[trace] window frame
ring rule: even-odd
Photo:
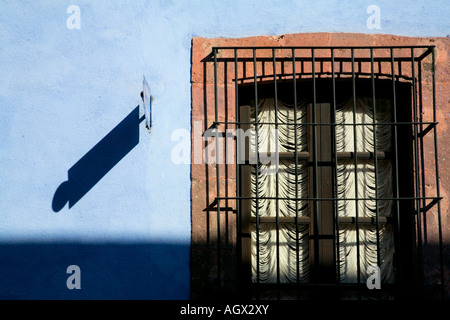
[[[317,221],[312,216],[308,217],[301,216],[295,217],[260,217],[259,223],[277,223],[277,233],[282,223],[296,223],[297,219],[299,225],[307,224],[311,226],[309,239],[313,239],[311,247],[319,248],[318,252],[311,251],[310,257],[313,273],[312,280],[309,284],[320,284],[348,286],[348,284],[340,283],[337,268],[336,254],[339,250],[336,228],[341,225],[350,224],[359,225],[359,230],[362,230],[363,226],[369,224],[376,225],[377,229],[386,223],[393,224],[395,220],[395,216],[370,218],[361,216],[354,218],[337,216],[336,208],[337,202],[342,200],[335,196],[335,181],[331,182],[325,191],[327,195],[323,194],[323,183],[318,184],[320,194],[315,197],[312,191],[314,183],[313,165],[314,161],[312,152],[287,153],[279,153],[279,159],[299,159],[306,162],[309,169],[309,208],[313,207],[314,203],[318,204],[318,213],[327,210],[331,213],[327,220],[318,215]],[[366,152],[357,150],[353,152],[335,152],[335,136],[335,117],[336,107],[332,108],[332,100],[323,93],[327,90],[322,88],[317,91],[322,98],[316,104],[317,109],[316,114],[317,118],[327,118],[327,122],[318,121],[316,126],[311,120],[313,104],[308,102],[307,113],[307,121],[304,125],[308,127],[308,150],[312,150],[312,128],[317,126],[318,132],[327,131],[324,144],[322,133],[317,133],[318,148],[317,157],[317,181],[323,181],[320,176],[337,179],[335,169],[336,164],[339,160],[348,159],[375,160],[384,161],[398,159],[397,155],[392,156],[392,150],[385,152]],[[246,198],[254,198],[251,193],[250,166],[256,166],[249,163],[248,144],[250,140],[246,139],[240,143],[246,143],[246,152],[245,163],[240,165],[240,172],[241,190],[246,190],[239,197]],[[240,205],[244,231],[246,240],[250,238],[250,225],[258,223],[254,217],[250,216],[250,201],[242,200]],[[250,244],[246,243],[242,248],[242,261],[246,261],[242,271],[244,275],[242,283],[248,282],[251,272],[251,255]],[[250,129],[250,113],[248,104],[249,98],[245,98],[244,106],[240,106],[240,117],[244,131]],[[403,144],[398,153],[403,155],[401,159],[403,163],[410,162],[412,155],[407,144]],[[411,221],[407,222],[404,216],[402,224],[410,226],[402,237],[414,243],[414,228],[411,228]],[[412,181],[407,182],[404,178],[399,184],[399,189],[405,191],[413,185]],[[403,85],[397,96],[407,97],[410,90],[408,86]],[[406,177],[412,168],[406,165],[398,169],[402,176]],[[400,114],[404,123],[411,123],[410,115],[404,113]],[[403,254],[402,259],[410,265],[414,265],[410,255]],[[278,275],[277,288],[289,288],[293,285],[280,284]],[[417,278],[417,270],[411,270],[409,277]],[[412,133],[402,130],[403,136],[410,136]],[[260,287],[275,287],[274,283],[270,285],[264,284]],[[367,83],[358,83],[358,87],[367,86]],[[302,84],[297,82],[296,88],[302,88]],[[292,81],[287,81],[285,85],[292,86]],[[328,204],[329,209],[323,209],[324,203]],[[259,286],[259,284],[246,284],[251,287]],[[323,228],[324,223],[328,223],[328,229]],[[410,102],[405,102],[402,107],[408,106]],[[329,201],[321,201],[322,198],[329,198]],[[321,153],[326,153],[325,158],[321,157]],[[325,267],[331,261],[333,265]],[[318,254],[318,261],[313,257]],[[318,229],[314,229],[317,222]],[[300,287],[305,285],[297,283]],[[383,83],[378,83],[380,88]],[[320,234],[315,237],[315,232]],[[241,87],[240,92],[245,91]],[[393,134],[390,140],[394,140]],[[397,183],[393,180],[392,185]],[[318,201],[312,200],[317,197]],[[392,207],[392,211],[397,209]]]
[[[397,69],[397,63],[400,64],[400,59],[407,63],[408,58],[402,57],[397,58],[392,52],[402,49],[411,50],[411,56],[409,59],[412,63],[414,69],[415,62],[419,62],[431,54],[433,60],[432,67],[434,71],[434,46],[363,46],[352,47],[350,46],[326,46],[322,47],[312,46],[290,47],[286,46],[282,47],[262,46],[250,46],[246,47],[240,46],[228,46],[212,45],[210,54],[202,60],[204,67],[208,62],[214,67],[208,70],[204,68],[204,83],[207,83],[203,87],[205,92],[211,89],[212,94],[207,94],[211,97],[204,100],[206,115],[206,104],[214,106],[214,116],[211,118],[212,112],[209,112],[209,119],[211,126],[205,124],[205,128],[215,128],[217,133],[215,143],[218,148],[219,132],[221,137],[223,137],[223,126],[232,126],[239,122],[236,119],[231,121],[221,118],[223,114],[223,101],[221,97],[221,93],[218,94],[218,89],[228,91],[229,95],[234,90],[234,94],[230,95],[230,102],[227,102],[228,96],[225,96],[225,114],[229,110],[233,110],[233,102],[238,96],[238,82],[242,83],[246,82],[249,83],[253,78],[255,85],[255,91],[257,91],[257,87],[261,80],[264,76],[264,72],[258,74],[257,68],[253,69],[253,76],[249,79],[242,75],[241,70],[237,70],[235,74],[238,81],[233,81],[233,62],[235,66],[241,61],[247,61],[255,65],[257,59],[259,64],[259,56],[253,53],[253,56],[245,54],[241,56],[236,55],[237,50],[246,50],[254,53],[258,50],[272,50],[272,52],[280,50],[291,50],[294,54],[294,61],[299,57],[295,57],[295,50],[310,50],[317,53],[321,50],[330,50],[335,53],[339,50],[367,50],[386,50],[391,52],[390,58],[394,61]],[[217,164],[215,172],[217,186],[216,187],[214,200],[210,202],[207,208],[207,212],[217,213],[217,221],[216,226],[219,234],[221,222],[223,226],[223,218],[220,218],[224,211],[229,211],[230,206],[223,203],[235,200],[239,200],[238,196],[232,194],[224,195],[224,189],[220,182],[221,175],[224,168]],[[413,199],[415,206],[414,210],[419,219],[416,220],[420,223],[420,216],[433,207],[438,210],[440,216],[440,201],[439,188],[434,196],[421,196],[422,193],[416,189]],[[419,121],[416,113],[413,123],[415,142],[414,140],[415,155],[421,142],[417,141],[422,138],[421,134],[425,135],[431,132],[434,133],[434,139],[436,139],[436,128],[437,124],[435,116],[432,121]],[[413,70],[413,75],[408,80],[408,72],[403,72],[399,69],[391,72],[391,76],[393,87],[399,80],[412,82],[413,89],[417,89],[417,80]],[[275,60],[280,59],[288,60],[292,58],[287,54],[284,56],[277,55]],[[234,207],[232,204],[233,212],[239,215],[239,206],[237,201]],[[319,61],[323,57],[318,54],[315,62],[320,63],[325,60]],[[236,224],[239,234],[240,222],[237,216]],[[352,79],[359,76],[359,72],[355,70]],[[417,109],[417,100],[413,104],[414,113]],[[221,281],[221,273],[219,269],[219,284],[224,284]],[[435,111],[435,99],[433,96],[433,114]],[[221,258],[219,253],[217,265],[220,266]],[[434,149],[434,155],[437,159],[437,146]],[[434,73],[433,74],[433,92],[435,92]],[[217,68],[219,62],[223,65],[223,69]],[[220,251],[221,245],[219,240],[217,250]],[[438,174],[437,161],[436,162],[436,178]],[[222,80],[224,79],[225,88],[222,87]],[[236,237],[236,242],[240,242],[240,237]],[[218,239],[221,239],[223,233],[220,234]],[[392,62],[392,70],[394,70],[394,63]],[[418,164],[414,162],[415,170]],[[225,54],[225,51],[229,51],[229,55]],[[236,190],[239,184],[236,181]],[[417,234],[420,235],[420,226]],[[328,55],[325,59],[331,59]],[[368,61],[367,57],[364,57],[365,61]],[[353,60],[351,66],[355,66]],[[441,272],[442,270],[442,258],[441,260]],[[236,101],[236,111],[238,104]],[[238,176],[236,176],[235,180],[238,180]],[[238,284],[241,280],[238,278]],[[388,77],[389,79],[389,72],[387,72]],[[417,173],[414,178],[418,177]],[[438,227],[441,228],[440,222]],[[389,60],[389,52],[387,61]],[[270,72],[266,73],[270,76]],[[419,261],[419,265],[423,262]],[[413,96],[416,100],[416,95]],[[310,57],[308,59],[315,59]],[[234,58],[233,51],[235,52]]]

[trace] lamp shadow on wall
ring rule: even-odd
[[[55,192],[52,202],[52,208],[54,212],[58,212],[69,202],[69,210],[82,198],[120,161],[139,143],[139,124],[145,119],[145,115],[139,118],[139,106],[137,106],[113,129],[87,153],[68,170],[68,180],[61,183]]]

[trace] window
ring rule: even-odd
[[[380,266],[382,284],[394,284],[394,217],[392,159],[392,119],[391,100],[379,97],[375,102],[368,97],[360,96],[353,100],[351,92],[344,81],[338,87],[343,92],[347,91],[349,97],[337,103],[325,102],[331,98],[322,92],[320,102],[314,104],[298,91],[294,100],[301,97],[301,101],[295,104],[283,102],[280,98],[259,98],[257,109],[254,99],[246,106],[241,106],[241,126],[252,132],[250,139],[239,141],[248,144],[249,152],[246,160],[240,169],[242,197],[252,199],[241,202],[241,215],[249,217],[244,227],[251,235],[251,253],[244,251],[244,260],[250,260],[252,283],[264,285],[271,284],[283,285],[320,283],[325,284],[353,284],[366,282],[368,269]],[[321,83],[318,92],[324,91],[329,83]],[[256,160],[256,134],[258,138],[258,160]],[[307,84],[298,83],[299,90],[307,88]],[[360,81],[358,88],[368,84]],[[262,85],[261,89],[267,92],[268,88]],[[292,81],[286,85],[293,87]]]
[[[438,177],[435,112],[430,119],[423,119],[423,79],[434,75],[434,46],[408,47],[213,47],[210,56],[203,60],[214,66],[209,75],[205,74],[205,108],[213,106],[207,113],[211,125],[205,125],[205,129],[213,130],[211,144],[205,143],[206,148],[214,146],[216,161],[213,175],[206,171],[206,179],[210,184],[205,211],[207,217],[215,216],[217,246],[212,250],[217,258],[214,269],[219,289],[230,288],[249,297],[266,299],[363,298],[369,296],[389,299],[421,292],[424,282],[423,218],[433,208],[440,214],[440,189],[431,195],[424,192],[424,143],[431,143],[432,155],[435,159],[434,178]],[[378,267],[383,290],[369,290],[366,285],[367,277]],[[443,277],[442,256],[440,262],[440,276]],[[423,65],[424,60],[431,65],[431,69]],[[432,80],[431,93],[436,89]],[[436,108],[433,97],[430,106]],[[439,249],[442,255],[442,238]]]

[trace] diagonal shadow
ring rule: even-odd
[[[139,143],[139,123],[144,120],[145,116],[139,117],[139,106],[137,106],[113,129],[86,154],[68,170],[68,180],[61,183],[55,192],[52,203],[52,207],[53,211],[58,212],[69,202],[69,209],[72,207],[85,195],[122,159]]]

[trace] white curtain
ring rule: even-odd
[[[252,235],[252,271],[254,283],[259,278],[259,283],[277,283],[277,252],[279,259],[280,283],[299,282],[309,282],[310,275],[309,224],[300,224],[297,231],[295,223],[281,223],[278,232],[279,247],[276,246],[277,231],[275,223],[260,223],[258,233],[254,224]],[[260,99],[258,106],[258,152],[294,152],[295,144],[295,127],[283,124],[297,122],[297,151],[308,151],[308,127],[302,124],[307,122],[307,102],[301,102],[295,107],[278,100],[276,113],[273,99]],[[356,198],[355,189],[355,178],[358,182],[358,198],[368,198],[372,197],[385,198],[392,197],[392,189],[391,166],[389,160],[378,160],[377,165],[377,184],[375,180],[374,160],[359,160],[355,176],[354,159],[338,161],[337,172],[338,179],[337,190],[339,198]],[[264,197],[276,197],[276,187],[278,178],[278,198],[307,198],[309,181],[307,161],[299,161],[296,174],[294,160],[280,160],[278,167],[278,174],[267,174],[265,167],[275,164],[259,165],[258,172],[254,169],[251,176],[253,196]],[[357,279],[356,229],[354,224],[339,226],[339,241],[335,243],[339,251],[339,260],[336,264],[340,275],[340,281],[344,283],[355,283]],[[275,217],[278,211],[280,217],[287,216],[294,217],[297,210],[299,216],[311,216],[308,200],[277,200],[258,199],[258,209],[256,200],[252,201],[252,215]],[[356,102],[356,123],[368,124],[356,126],[356,137],[357,151],[374,152],[374,138],[372,102],[366,98],[358,98]],[[354,151],[353,125],[354,117],[352,98],[345,103],[337,107],[336,120],[336,144],[337,152]],[[376,225],[359,225],[360,269],[361,283],[367,278],[367,267],[377,265],[377,250]],[[381,273],[383,282],[393,282],[393,233],[390,227],[380,224],[379,228]],[[387,217],[391,215],[392,202],[388,200],[371,201],[367,200],[358,200],[358,217],[375,217],[377,209],[380,217]],[[390,125],[377,125],[376,130],[376,151],[389,151],[391,138]],[[376,122],[390,122],[390,107],[388,101],[376,100]],[[339,216],[356,217],[355,201],[347,200],[339,200],[337,206]],[[253,105],[251,121],[255,121],[255,109]],[[275,124],[266,125],[261,123],[274,123],[279,122],[277,131]],[[255,151],[255,144],[251,143],[250,151]],[[297,279],[297,263],[299,270],[299,279]],[[256,245],[259,241],[259,251]]]
[[[277,232],[275,223],[260,224],[258,240],[255,225],[252,234],[253,243],[252,252],[253,282],[257,277],[257,239],[259,243],[259,282],[277,283],[277,251],[278,249],[280,279],[280,283],[297,282],[297,255],[298,259],[300,282],[306,282],[309,278],[309,234],[308,225],[300,225],[297,231],[295,223],[284,223],[280,225],[278,236],[279,245],[277,249]],[[287,126],[286,123],[295,123],[294,117],[297,116],[297,141],[298,151],[307,151],[307,128],[299,124],[306,122],[306,104],[301,104],[297,106],[296,114],[294,107],[283,103],[280,100],[277,106],[278,120],[276,120],[276,115],[273,99],[267,99],[259,102],[258,113],[258,123],[274,123],[278,121],[278,132],[275,124],[268,125],[260,124],[258,128],[258,152],[276,152],[293,152],[295,147],[295,131],[294,126]],[[308,168],[305,162],[300,161],[297,176],[295,172],[295,162],[291,160],[283,160],[278,163],[278,183],[279,189],[278,198],[304,198],[308,198]],[[275,164],[259,165],[258,185],[256,185],[256,169],[253,170],[252,179],[252,193],[261,197],[276,197],[277,174],[268,174],[264,169]],[[295,201],[282,199],[278,201],[279,216],[295,217],[297,208],[299,216],[309,216],[308,200]],[[276,217],[277,200],[258,199],[258,215],[263,216]],[[256,217],[256,201],[252,201],[252,214]],[[254,121],[255,109],[253,108],[252,121]],[[252,145],[251,151],[255,151],[256,146]]]
[[[354,138],[353,123],[362,124],[356,126],[356,151],[361,152],[374,152],[376,143],[376,152],[386,152],[390,151],[391,135],[391,125],[377,125],[374,139],[373,112],[372,99],[366,98],[356,98],[356,113],[353,112],[353,99],[339,107],[336,114],[336,123],[341,124],[336,127],[336,144],[337,152],[354,152]],[[392,198],[392,167],[389,160],[377,160],[377,173],[375,174],[375,160],[358,160],[356,175],[354,159],[338,161],[337,175],[338,179],[337,188],[338,198]],[[393,282],[393,258],[394,248],[392,227],[381,223],[379,227],[380,266],[377,260],[377,234],[375,225],[366,224],[359,226],[360,281],[365,283],[369,266],[379,266],[381,270],[382,283]],[[339,231],[339,257],[338,266],[340,273],[340,280],[344,283],[357,283],[358,274],[356,224],[342,225]],[[375,217],[378,205],[378,217],[388,217],[392,215],[392,200],[358,200],[358,217]],[[388,100],[378,99],[376,103],[376,123],[387,123],[391,122],[390,111],[390,105]],[[338,210],[339,216],[356,217],[356,201],[350,200],[338,201]],[[355,186],[357,181],[357,195]]]

